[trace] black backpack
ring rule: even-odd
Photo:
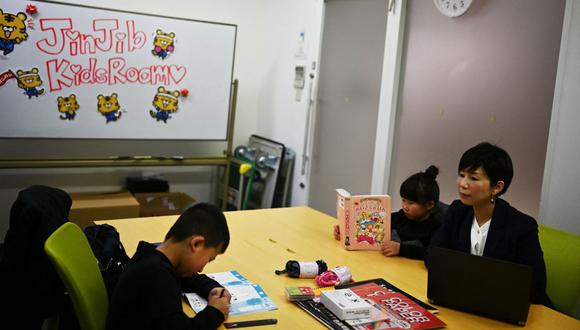
[[[129,259],[120,240],[120,236],[116,229],[110,225],[104,224],[102,225],[94,225],[86,227],[84,231],[92,250],[97,259],[99,268],[102,274],[103,278],[108,294],[109,300],[112,296],[113,290],[121,275]]]

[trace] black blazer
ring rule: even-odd
[[[531,302],[543,304],[549,307],[553,306],[546,292],[546,269],[538,236],[538,226],[536,221],[531,217],[519,211],[502,199],[497,198],[484,250],[483,256],[531,266],[532,272]],[[464,204],[459,200],[455,200],[448,209],[442,225],[431,241],[432,245],[470,253],[470,239],[471,228],[474,217],[473,207]]]

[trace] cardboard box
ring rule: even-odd
[[[77,224],[82,228],[93,224],[93,221],[124,218],[132,218],[139,217],[139,212],[140,206],[136,199],[128,192],[117,192],[113,193],[76,193],[70,194],[72,201],[72,205],[68,220]]]
[[[179,214],[194,202],[195,202],[195,199],[184,193],[180,192],[164,192],[160,193],[136,193],[135,196],[140,205],[140,216],[143,217],[168,215],[175,215]]]

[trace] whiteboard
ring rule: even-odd
[[[0,122],[0,138],[94,139],[197,140],[227,140],[227,134],[237,29],[236,25],[135,13],[53,2],[0,0],[0,8],[4,14],[17,16],[20,11],[26,14],[25,24],[26,40],[13,44],[13,49],[6,54],[10,38],[0,40],[0,108],[3,113]],[[37,13],[33,15],[26,13],[26,4],[36,5]],[[25,78],[35,78],[34,68],[38,69],[39,83]],[[107,102],[112,100],[115,95],[118,102]]]

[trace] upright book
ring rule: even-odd
[[[381,243],[385,240],[390,240],[391,216],[391,199],[389,195],[352,195],[344,189],[337,189],[337,217],[340,230],[340,240],[344,248],[348,250],[380,250]]]

